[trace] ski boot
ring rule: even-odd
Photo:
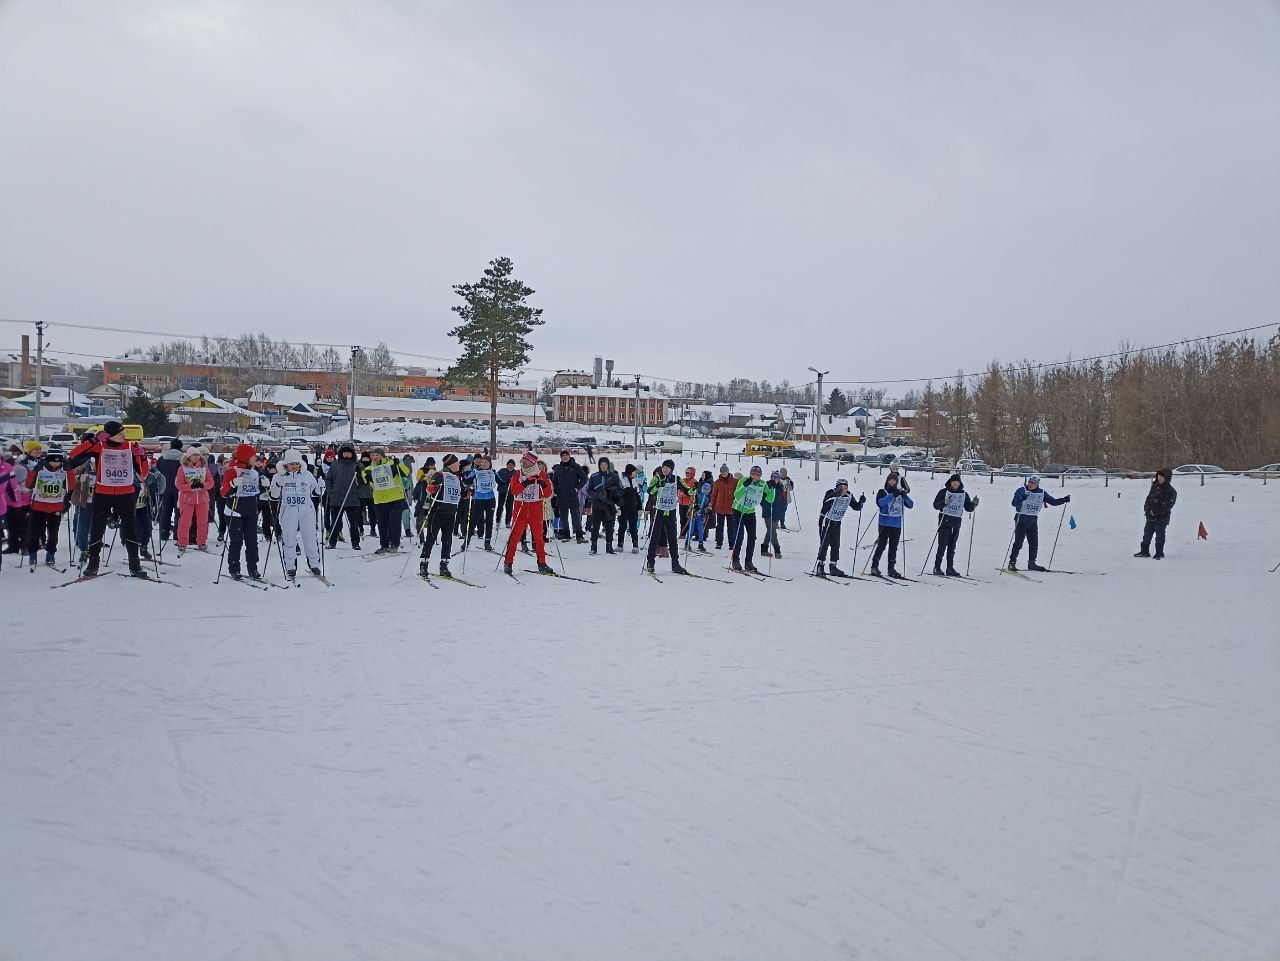
[[[905,579],[904,575],[903,575],[894,568],[890,568],[888,572],[888,576],[890,579],[901,580]]]
[[[554,569],[544,562],[538,562],[537,569],[540,574],[551,575],[555,575]]]
[[[311,566],[309,570],[311,574],[318,577],[323,576],[320,566]]]
[[[148,546],[143,546],[140,550],[140,555],[143,560],[149,561],[154,560]]]
[[[504,573],[509,575],[513,575],[513,565],[510,563],[503,563],[503,569]]]
[[[731,562],[731,569],[735,571],[742,571],[743,568],[737,556],[733,556]]]
[[[881,570],[876,566],[872,566],[869,571],[870,575],[874,577],[883,577]]]
[[[776,550],[774,553],[775,558],[780,559],[783,557],[782,553],[780,550]]]
[[[296,579],[296,569],[290,569],[286,571],[286,579],[291,581]]]
[[[426,578],[429,576],[429,564],[428,560],[424,559],[420,561],[419,568],[419,576]]]
[[[441,560],[439,567],[439,576],[449,578],[447,577],[452,577],[448,564],[446,560]]]
[[[484,548],[483,548],[485,552],[492,552],[493,550],[490,539],[486,539],[484,542]]]
[[[44,562],[44,566],[55,567],[55,557],[52,551],[46,551]]]
[[[772,556],[771,552],[767,549],[761,551],[761,556],[768,558]]]
[[[647,561],[645,567],[646,571],[651,574],[655,574],[655,563],[652,561]]]
[[[1152,558],[1158,560],[1164,559],[1165,554],[1161,553],[1156,553]]]
[[[835,563],[829,563],[827,569],[827,573],[836,577],[848,577],[848,575],[840,569],[838,567]]]
[[[932,573],[935,576],[946,576],[940,564],[935,564]]]
[[[385,554],[389,552],[387,548],[380,547],[373,552],[375,556]]]
[[[612,544],[606,544],[606,554],[611,555],[615,554],[616,552]]]
[[[129,576],[143,580],[149,580],[149,574],[139,565],[130,565],[129,570]]]
[[[760,574],[759,570],[753,565],[755,564],[748,563],[743,569],[749,574],[757,575]]]
[[[251,566],[248,570],[248,578],[255,581],[261,581],[262,577],[257,569]]]
[[[700,543],[697,546],[697,550],[699,553],[706,554],[710,553],[707,549],[704,544]]]
[[[594,556],[598,554],[597,546],[593,543],[589,550],[589,555]]]
[[[671,570],[673,574],[680,575],[687,575],[689,572],[683,567],[678,564],[673,565]]]
[[[1010,572],[1017,573],[1019,572],[1019,568],[1017,566],[1016,561],[1010,561],[1005,569]]]
[[[1133,557],[1138,558],[1150,558],[1152,555],[1148,551],[1144,549],[1140,549],[1140,551],[1133,554]]]
[[[949,577],[961,577],[958,571],[953,567],[948,567],[946,570],[945,575]]]
[[[580,544],[586,543],[586,540],[583,534],[577,534],[574,538],[575,543]]]
[[[203,553],[209,553],[209,549],[206,543],[201,545],[197,545],[196,550]]]
[[[1037,572],[1046,572],[1048,569],[1034,562],[1029,562],[1027,566],[1027,570]]]
[[[89,559],[81,570],[81,578],[89,578],[97,576],[99,573],[99,564]]]

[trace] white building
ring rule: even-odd
[[[431,421],[438,420],[454,423],[471,420],[485,421],[491,418],[491,407],[487,401],[439,400],[358,395],[355,398],[355,415],[357,420],[396,419]],[[499,402],[497,416],[499,420],[521,423],[527,426],[547,421],[546,414],[539,405]]]

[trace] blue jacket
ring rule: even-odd
[[[1038,515],[1030,515],[1022,513],[1022,507],[1027,498],[1032,492],[1024,485],[1015,492],[1012,499],[1012,504],[1016,513],[1016,523],[1026,525],[1038,525]],[[1051,506],[1059,506],[1066,503],[1070,500],[1070,494],[1063,498],[1055,498],[1047,492],[1041,490],[1037,492],[1042,494],[1044,504]]]
[[[913,502],[909,495],[897,492],[890,492],[882,488],[878,493],[876,502],[879,508],[879,526],[895,528],[901,528],[903,508],[909,509],[913,507]]]

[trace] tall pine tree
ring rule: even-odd
[[[500,376],[505,372],[513,372],[527,364],[531,347],[527,339],[533,328],[543,325],[541,308],[530,307],[526,299],[536,292],[513,276],[513,264],[510,258],[501,257],[491,260],[479,282],[455,285],[453,289],[464,302],[451,308],[463,322],[449,332],[449,336],[457,337],[464,352],[444,374],[446,383],[484,389],[490,402],[490,454],[497,454],[497,414]]]

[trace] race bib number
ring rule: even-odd
[[[104,486],[113,487],[132,487],[135,476],[132,449],[102,449],[100,456],[100,470],[101,482]]]
[[[541,498],[541,487],[534,481],[532,481],[524,487],[516,497],[516,500],[526,503],[538,502]]]
[[[252,469],[246,469],[237,475],[241,482],[238,488],[239,497],[243,498],[258,497],[261,492],[261,480],[257,471]]]
[[[462,487],[460,479],[453,473],[445,472],[443,476],[441,498],[442,503],[455,505],[460,503]]]
[[[657,509],[663,511],[670,511],[676,509],[678,505],[679,489],[677,484],[673,482],[663,485],[659,490],[657,502]]]
[[[961,492],[947,492],[945,496],[943,510],[944,515],[951,517],[961,517],[963,513],[965,494],[962,490]]]
[[[62,503],[66,489],[65,474],[61,472],[52,472],[43,469],[38,472],[33,490],[32,501],[42,503]]]
[[[283,504],[287,507],[293,507],[295,508],[304,506],[308,501],[306,495],[290,493],[285,495]]]
[[[904,512],[904,503],[901,496],[894,496],[891,500],[889,506],[882,511],[883,515],[889,517],[902,517]]]
[[[202,482],[206,476],[206,468],[200,467],[184,467],[183,472],[188,484],[192,484],[198,480]]]
[[[1025,516],[1038,516],[1041,511],[1043,506],[1044,494],[1041,492],[1035,492],[1027,495],[1020,508],[1019,513]]]
[[[370,478],[371,486],[376,490],[387,490],[395,487],[395,476],[390,465],[386,464],[380,464],[370,468]]]
[[[742,499],[742,512],[746,513],[753,512],[760,503],[764,494],[764,489],[763,485],[757,484],[753,484],[744,488]]]
[[[851,500],[851,495],[847,495],[838,496],[834,499],[828,514],[828,519],[833,522],[840,522],[847,511]]]
[[[496,475],[493,470],[483,469],[479,469],[475,471],[475,490],[476,496],[483,499],[487,499],[493,496],[496,486]]]

